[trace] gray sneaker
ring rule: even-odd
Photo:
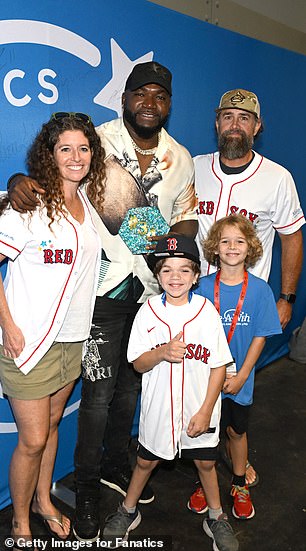
[[[209,537],[213,539],[213,551],[238,551],[239,547],[239,543],[234,534],[233,530],[228,521],[227,515],[223,513],[217,520],[208,518],[205,519],[203,523],[203,528],[205,532]]]
[[[122,546],[128,538],[130,531],[135,529],[139,525],[141,521],[141,516],[140,512],[136,509],[135,513],[130,514],[126,511],[122,505],[119,505],[116,513],[111,514],[106,517],[104,530],[103,531],[103,540],[108,542],[107,548],[116,548]]]

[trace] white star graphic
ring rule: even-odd
[[[93,99],[94,103],[98,104],[102,106],[117,112],[117,116],[121,116],[122,112],[121,99],[122,94],[126,80],[135,65],[143,62],[152,61],[153,57],[153,51],[147,53],[133,61],[131,60],[119,46],[114,39],[111,39],[112,76],[111,80],[102,89]]]

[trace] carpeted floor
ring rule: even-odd
[[[252,489],[252,497],[256,512],[255,518],[245,521],[238,521],[231,515],[231,498],[229,493],[232,476],[221,462],[218,467],[218,474],[224,510],[228,513],[230,521],[240,543],[240,551],[306,551],[306,365],[298,364],[284,357],[256,373],[255,400],[251,415],[249,440],[250,446],[249,458],[261,477],[258,486]],[[133,533],[133,538],[137,543],[131,542],[129,548],[155,549],[163,536],[165,544],[160,549],[178,551],[210,551],[213,543],[202,530],[203,515],[197,515],[189,511],[185,505],[194,488],[196,474],[191,464],[179,460],[162,466],[154,475],[151,481],[156,497],[154,502],[148,505],[141,505],[142,523]],[[115,511],[121,498],[120,494],[101,486],[101,501],[100,505],[101,527],[107,514]],[[8,547],[4,543],[4,537],[9,535],[12,510],[8,507],[0,512],[0,524],[3,550],[8,551]],[[72,541],[65,543],[48,545],[48,549],[80,549],[89,547]],[[33,534],[44,539],[45,528],[33,521]],[[73,489],[73,475],[71,474],[62,481],[67,488]],[[73,516],[73,509],[60,502],[61,510]],[[136,447],[132,442],[132,450]]]

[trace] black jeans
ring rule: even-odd
[[[139,391],[141,378],[127,361],[127,347],[132,323],[141,304],[131,303],[97,296],[94,313],[91,334],[86,344],[82,373],[82,392],[78,418],[78,435],[75,453],[75,479],[77,492],[95,496],[99,488],[101,465],[107,470],[115,467],[124,468],[128,463],[128,449],[133,419]]]

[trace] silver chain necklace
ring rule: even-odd
[[[149,149],[143,149],[138,146],[131,137],[131,140],[134,150],[140,154],[145,156],[154,155],[155,155],[156,151],[157,151],[158,145],[156,147]],[[158,136],[158,142],[159,144],[160,135],[159,133]]]

